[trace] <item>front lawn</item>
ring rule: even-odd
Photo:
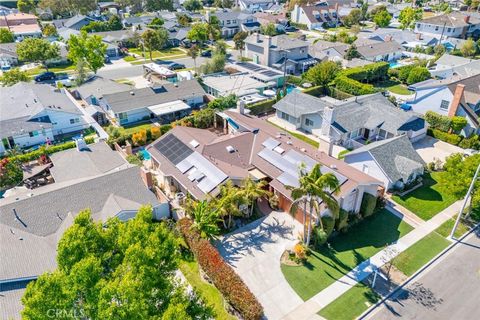
[[[428,220],[455,202],[458,199],[442,185],[441,180],[443,173],[441,172],[432,172],[432,173],[424,175],[423,186],[403,196],[393,195],[392,199],[399,204],[403,206],[424,220]]]
[[[434,231],[423,238],[398,255],[394,260],[393,265],[407,276],[411,276],[424,265],[451,244],[449,241]]]
[[[458,215],[454,215],[456,216],[446,221],[440,226],[435,230],[435,231],[441,235],[446,238],[449,237],[455,223],[457,216]],[[470,230],[470,228],[461,220],[457,227],[457,228],[454,234],[455,238],[459,238]]]
[[[126,126],[124,126],[120,129],[122,133],[128,134],[132,134],[140,131],[143,130],[151,128],[153,125],[153,124],[149,122],[150,123],[137,124]]]
[[[152,51],[152,59],[157,59],[172,56],[186,55],[183,51],[177,48],[167,48],[169,49],[158,50]],[[142,57],[143,57],[143,50],[140,48],[131,48],[133,49],[129,49],[129,53],[133,53]],[[149,59],[150,55],[148,51],[146,49],[145,54],[146,58]]]
[[[387,90],[395,94],[402,95],[410,95],[414,93],[413,91],[408,90],[407,86],[402,84],[396,84],[398,85],[394,85],[387,88]]]
[[[355,319],[376,302],[380,300],[380,296],[368,286],[361,283],[358,283],[334,301],[318,312],[318,314],[328,320],[346,320]]]
[[[367,219],[352,227],[347,233],[339,235],[330,242],[331,248],[323,247],[322,249],[313,251],[304,265],[300,266],[290,266],[282,265],[282,271],[286,279],[290,285],[303,300],[307,300],[346,274],[359,264],[372,256],[384,248],[385,246],[394,242],[412,230],[411,226],[405,223],[395,216],[386,210],[382,210],[375,215]]]

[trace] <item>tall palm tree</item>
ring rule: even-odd
[[[187,55],[193,59],[194,63],[194,70],[196,73],[196,59],[198,56],[200,51],[197,45],[192,45],[187,51]]]
[[[234,183],[230,180],[225,184],[220,187],[220,196],[211,199],[212,205],[218,212],[220,217],[222,217],[225,229],[229,229],[232,224],[232,216],[240,216],[241,214],[239,207],[244,200],[237,188],[232,184]]]
[[[338,180],[333,173],[322,174],[320,165],[316,164],[309,173],[305,171],[304,164],[300,168],[299,187],[286,186],[291,192],[293,200],[294,200],[290,209],[290,214],[295,215],[298,210],[299,206],[303,204],[303,239],[307,246],[309,245],[311,236],[313,213],[315,211],[317,215],[317,220],[323,230],[323,225],[321,219],[321,204],[323,203],[332,213],[335,220],[338,216],[339,210],[339,206],[337,201],[332,194],[338,193],[339,184]],[[309,210],[307,214],[307,205]]]
[[[268,184],[267,181],[263,180],[256,182],[249,177],[244,180],[242,188],[240,192],[245,201],[249,206],[250,211],[249,212],[248,217],[252,216],[255,205],[256,199],[261,198],[266,196],[268,197],[272,194],[267,190],[265,190],[266,185]]]
[[[193,219],[192,228],[196,229],[200,233],[202,237],[206,238],[210,238],[219,233],[219,229],[218,222],[220,222],[218,211],[211,207],[207,201],[197,201],[189,200],[187,204],[186,211],[189,216]]]

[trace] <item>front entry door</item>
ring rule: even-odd
[[[368,140],[369,136],[369,134],[370,130],[365,128],[364,130],[364,134],[363,136],[365,140]]]

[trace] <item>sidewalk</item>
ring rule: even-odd
[[[392,255],[387,254],[386,248],[373,256],[369,259],[360,264],[354,269],[331,285],[317,294],[289,313],[282,319],[289,320],[312,319],[318,319],[316,313],[338,298],[344,293],[361,281],[377,269],[382,266],[387,258],[392,259]],[[418,227],[406,235],[390,246],[397,255],[433,231],[446,221],[454,216],[460,210],[463,200],[459,200],[429,220],[421,223]]]

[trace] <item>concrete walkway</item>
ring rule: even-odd
[[[331,285],[297,307],[283,318],[287,320],[318,319],[316,313],[338,298],[344,293],[361,281],[377,269],[384,265],[384,263],[399,254],[418,241],[433,231],[446,221],[451,218],[460,211],[463,199],[456,202],[429,220],[422,223],[419,226],[390,246],[394,250],[386,249],[379,252],[367,260],[360,264],[354,269]]]

